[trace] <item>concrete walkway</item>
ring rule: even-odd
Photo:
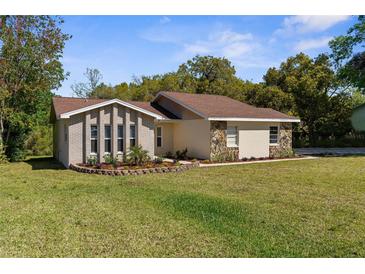
[[[209,167],[228,166],[235,165],[254,164],[257,163],[266,163],[275,162],[288,161],[307,160],[312,159],[316,159],[319,157],[306,156],[301,158],[296,158],[278,159],[267,160],[251,161],[239,162],[223,163],[205,164],[200,163],[199,166],[200,167],[204,167],[202,168]]]
[[[348,147],[350,148],[300,148],[294,149],[296,154],[303,155],[319,155],[324,154],[340,156],[345,155],[365,155],[365,147],[361,147],[357,148],[353,147]]]

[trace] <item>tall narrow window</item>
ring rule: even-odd
[[[156,132],[156,141],[157,147],[162,147],[162,127],[157,127]]]
[[[97,147],[98,149],[98,130],[97,125],[91,125],[91,136],[90,134],[91,138],[90,137],[91,141],[91,153],[96,154],[97,154],[98,150]]]
[[[238,136],[237,127],[234,127],[231,126],[227,127],[227,147],[237,147],[238,145]]]
[[[270,126],[270,144],[277,144],[278,142],[278,126]]]
[[[136,134],[135,129],[135,125],[130,125],[130,147],[135,146],[136,144],[136,139],[135,141]]]
[[[111,126],[109,125],[105,125],[104,138],[105,147],[104,150],[105,153],[111,153]]]
[[[118,125],[118,129],[117,144],[117,152],[120,153],[124,151],[123,136],[123,125]]]

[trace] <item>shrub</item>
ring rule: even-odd
[[[117,166],[116,165],[118,161],[119,160],[115,157],[114,159],[111,154],[105,154],[103,158],[104,158],[104,162],[107,164],[112,164],[113,166]]]
[[[87,159],[87,164],[92,165],[93,165],[93,166],[97,164],[97,160],[96,156],[89,156]]]
[[[127,162],[134,165],[140,165],[150,160],[150,158],[148,154],[148,151],[143,149],[141,145],[137,145],[139,146],[135,146],[131,147],[129,152],[127,156]]]
[[[170,158],[170,159],[174,157],[173,153],[169,151],[165,154],[165,158]]]
[[[286,149],[288,150],[283,150],[279,152],[279,158],[290,158],[295,156],[295,154],[293,150],[294,149]]]
[[[176,155],[176,159],[181,160],[187,160],[187,153],[188,151],[186,147],[185,149],[181,151],[179,150],[178,149],[175,153]]]
[[[225,156],[222,154],[219,154],[215,155],[213,158],[212,156],[212,161],[215,162],[222,163],[220,162],[225,162]]]

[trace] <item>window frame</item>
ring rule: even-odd
[[[124,153],[124,125],[122,124],[118,124],[117,127],[117,154],[121,154]],[[119,141],[121,141],[121,145],[122,151],[119,150]],[[121,138],[119,135],[119,130],[120,126],[122,129],[121,133]]]
[[[91,124],[90,127],[90,155],[97,155],[98,153],[98,141],[99,137],[98,130],[98,125],[96,124]],[[96,152],[92,151],[93,146],[92,145],[93,142],[91,141],[96,141]],[[92,129],[94,126],[96,129],[96,137],[93,137],[93,133],[92,135],[93,130]]]
[[[156,147],[162,148],[163,146],[163,130],[161,126],[157,126],[159,127],[156,127]],[[160,145],[158,145],[158,140],[160,137]],[[158,129],[160,129],[160,135],[158,135]]]
[[[275,146],[279,144],[279,126],[277,125],[273,125],[275,126],[270,126],[269,129],[269,145],[271,146]],[[275,133],[272,133],[272,128],[276,128],[276,142],[272,142],[272,135]]]
[[[134,124],[130,124],[129,129],[129,146],[131,147],[136,146],[138,145],[136,141],[136,125]],[[132,126],[134,129],[134,135],[133,138],[131,133],[132,131]],[[131,145],[132,141],[131,143],[132,139],[134,141],[134,145]]]
[[[226,135],[226,146],[228,147],[237,148],[239,145],[238,127],[236,126],[227,126]],[[231,134],[229,134],[229,128],[233,128],[235,129],[235,133],[234,138],[235,138],[235,142],[234,144],[230,144],[228,140],[229,140],[229,135],[233,135]]]
[[[110,124],[105,124],[104,127],[104,152],[105,156],[106,154],[110,155],[112,152],[112,128]],[[106,137],[106,129],[109,128],[110,132],[110,137]],[[110,151],[106,151],[107,140],[108,142],[109,140]]]

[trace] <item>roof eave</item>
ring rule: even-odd
[[[74,115],[102,107],[115,103],[122,105],[131,109],[133,109],[140,112],[153,117],[160,120],[164,120],[165,118],[159,115],[134,105],[118,99],[111,99],[111,100],[85,107],[75,110],[64,113],[61,113],[58,118],[59,119],[67,119]]]
[[[166,98],[180,105],[190,111],[205,119],[208,117],[203,113],[195,109],[179,100],[167,94],[165,94],[169,92],[160,91],[155,97],[152,102],[154,102],[161,96]]]
[[[212,121],[237,121],[256,122],[288,122],[299,123],[300,121],[300,119],[296,118],[253,118],[235,117],[208,117],[207,120]]]

